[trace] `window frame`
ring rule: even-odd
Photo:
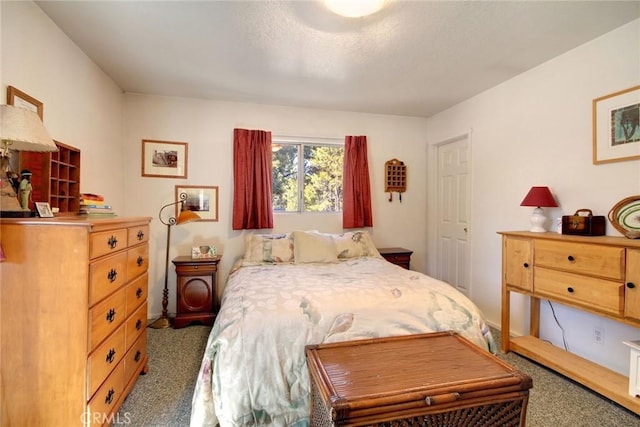
[[[307,137],[279,135],[272,135],[272,145],[289,145],[297,146],[298,152],[298,174],[297,178],[298,186],[298,210],[292,211],[271,209],[274,214],[341,214],[343,211],[317,212],[304,210],[304,158],[304,146],[334,146],[341,147],[344,154],[345,144],[344,138],[332,137]]]

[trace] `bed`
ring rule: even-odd
[[[291,233],[275,235],[250,235],[246,242],[244,258],[232,269],[223,294],[221,308],[209,337],[193,396],[191,426],[241,426],[262,425],[285,426],[307,426],[309,421],[309,381],[304,352],[304,345],[378,337],[450,330],[456,331],[482,348],[495,352],[495,342],[479,310],[469,299],[449,285],[418,272],[407,270],[386,261],[379,255],[366,231],[356,231],[340,234],[295,231]]]

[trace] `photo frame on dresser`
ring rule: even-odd
[[[180,178],[186,179],[188,171],[188,143],[184,142],[163,141],[155,140],[142,140],[142,177],[149,177]]]
[[[640,85],[594,99],[592,103],[593,149],[593,164],[602,164],[629,160],[640,159]]]
[[[41,120],[43,119],[43,103],[35,98],[16,88],[12,86],[7,86],[7,104],[27,109],[33,111],[37,113]]]
[[[196,212],[202,218],[198,221],[203,221],[218,222],[218,186],[177,185],[175,185],[175,194],[176,202],[179,202],[181,193],[186,193],[187,197],[184,203],[186,209]],[[179,214],[180,204],[176,203],[176,218]]]
[[[35,207],[39,217],[44,218],[50,218],[54,217],[54,215],[48,202],[35,202]]]

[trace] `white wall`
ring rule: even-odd
[[[555,218],[582,208],[590,208],[597,215],[606,215],[612,206],[624,197],[640,193],[640,161],[636,160],[602,165],[592,165],[592,99],[640,84],[640,19],[611,32],[431,118],[428,124],[428,141],[431,146],[471,130],[472,176],[472,297],[492,322],[500,323],[501,241],[497,231],[528,229],[531,209],[518,206],[532,185],[548,185],[557,198],[561,207],[547,210],[548,218]],[[620,341],[640,338],[640,330],[555,304],[556,313],[565,330],[569,348],[575,352],[624,373],[628,371],[628,350]],[[561,331],[555,323],[547,305],[543,303],[541,336],[562,347]],[[522,334],[527,326],[528,310],[523,297],[513,300],[512,329]],[[593,343],[593,329],[597,325],[605,330],[605,345]],[[609,224],[608,234],[619,235]],[[428,247],[435,245],[431,236]],[[429,216],[436,212],[428,208]],[[428,271],[433,271],[434,265],[429,265]],[[435,236],[431,227],[428,235]]]
[[[125,94],[125,166],[128,207],[127,214],[154,216],[151,230],[150,315],[158,315],[161,309],[161,291],[164,281],[166,229],[157,218],[160,207],[175,200],[175,185],[219,186],[219,222],[198,222],[172,227],[170,257],[189,254],[192,245],[213,242],[224,253],[219,278],[223,285],[234,260],[243,252],[243,233],[231,230],[233,191],[233,129],[237,127],[270,130],[277,135],[332,137],[343,139],[345,135],[368,135],[370,177],[372,188],[374,227],[370,230],[377,246],[401,246],[414,250],[412,268],[424,271],[427,257],[425,250],[426,176],[426,119],[330,111],[133,94]],[[188,179],[141,177],[141,143],[142,139],[188,142]],[[342,232],[342,214],[275,214],[274,231],[289,231],[297,229],[315,229],[327,232]],[[385,162],[392,158],[404,160],[408,168],[408,187],[402,202],[389,203],[384,188],[383,170]],[[171,264],[169,268],[170,312],[175,310],[175,276]]]
[[[2,58],[0,78],[1,98],[5,104],[7,86],[13,86],[44,103],[43,121],[53,139],[81,149],[81,192],[103,193],[119,212],[125,209],[122,142],[122,92],[109,77],[105,74],[32,2],[13,2],[1,1],[0,6],[1,14],[1,46]]]

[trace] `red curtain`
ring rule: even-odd
[[[346,136],[345,141],[343,183],[343,228],[369,227],[373,226],[370,185],[368,166],[367,149],[367,140],[366,136]]]
[[[252,229],[273,228],[272,199],[272,165],[271,132],[258,130],[234,129],[234,192],[232,228],[236,230],[245,229]]]

